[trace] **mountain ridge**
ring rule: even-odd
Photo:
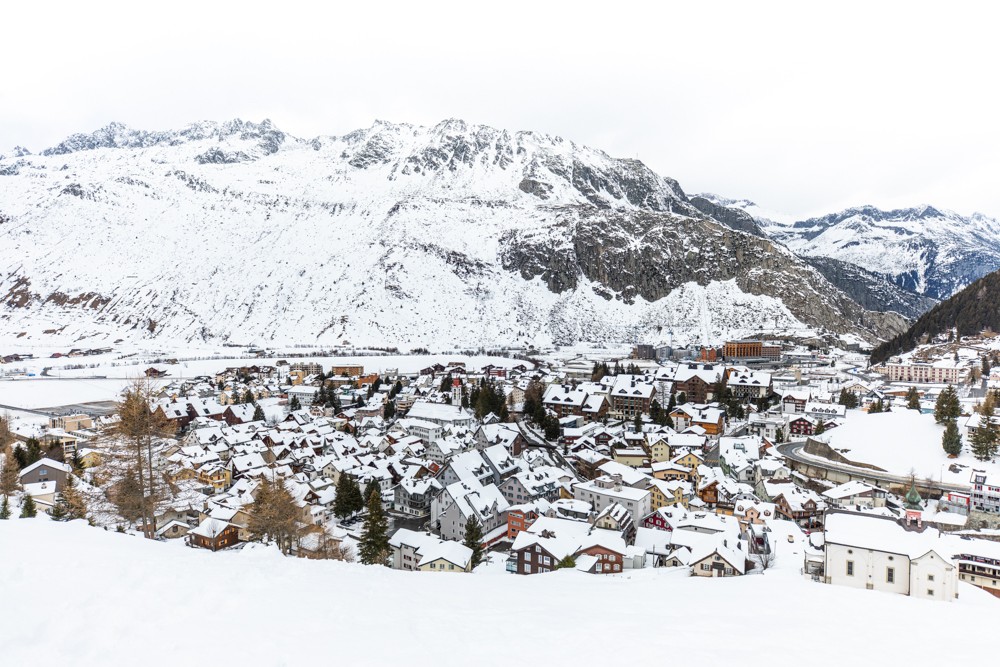
[[[38,155],[0,161],[0,216],[7,249],[0,257],[1,334],[38,339],[130,335],[156,339],[338,341],[424,345],[546,344],[588,340],[621,342],[656,336],[706,341],[764,328],[825,330],[871,341],[903,329],[903,317],[866,311],[783,246],[715,219],[694,205],[676,180],[659,175],[640,161],[621,158],[550,135],[508,131],[451,119],[430,127],[378,122],[342,136],[292,137],[269,122],[196,123],[176,131],[148,132],[113,123],[89,135],[76,134]]]

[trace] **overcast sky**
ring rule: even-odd
[[[1000,216],[1000,74],[993,3],[823,3],[750,3],[566,3],[505,1],[492,12],[471,9],[479,3],[325,3],[325,9],[288,1],[255,8],[251,3],[171,2],[159,10],[135,9],[152,3],[3,3],[3,63],[0,67],[0,153],[18,143],[38,152],[74,132],[91,131],[114,120],[145,129],[179,128],[194,120],[270,119],[292,135],[342,134],[380,119],[426,124],[453,117],[509,129],[539,130],[599,148],[615,156],[638,157],[660,173],[677,178],[688,193],[707,191],[754,200],[763,208],[802,217],[863,203],[894,207],[923,204]]]

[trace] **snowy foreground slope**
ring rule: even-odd
[[[552,136],[445,121],[431,128],[381,122],[340,137],[295,138],[269,123],[198,123],[178,131],[146,132],[114,124],[90,134],[76,135],[36,156],[20,150],[0,161],[0,340],[29,344],[94,344],[119,337],[181,343],[210,341],[246,344],[380,344],[433,347],[590,341],[714,340],[755,330],[821,328],[874,340],[902,330],[901,318],[867,311],[780,244],[727,226],[694,208],[678,184],[634,160],[622,159]]]
[[[167,665],[224,663],[248,665],[512,665],[678,664],[787,666],[875,664],[910,665],[957,664],[994,655],[986,640],[1000,616],[996,599],[963,583],[958,602],[943,603],[814,584],[799,577],[794,564],[756,576],[716,580],[685,577],[680,570],[647,570],[615,578],[568,572],[522,577],[495,571],[465,575],[407,573],[351,564],[286,559],[267,549],[214,554],[107,532],[82,525],[17,519],[0,523],[0,646],[3,665],[37,664],[41,655],[49,664],[94,665]]]

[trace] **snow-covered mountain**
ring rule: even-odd
[[[579,341],[625,341],[665,337],[712,340],[762,329],[821,328],[872,339],[902,330],[902,317],[866,311],[784,247],[709,216],[690,202],[676,181],[657,175],[639,161],[622,159],[556,137],[530,132],[510,132],[450,119],[430,128],[382,122],[340,137],[295,138],[266,121],[256,122],[197,123],[178,131],[146,132],[115,123],[90,134],[77,134],[36,156],[22,150],[0,160],[0,336],[24,343],[142,337],[170,341],[390,344],[404,346],[468,346]]]
[[[764,210],[749,200],[726,199],[712,195],[702,195],[717,204],[741,210],[751,215],[768,235],[804,257],[833,259],[852,264],[885,277],[904,290],[938,300],[948,297],[980,277],[1000,268],[1000,221],[978,213],[967,216],[929,206],[884,211],[872,206],[862,206],[823,216],[795,222]]]

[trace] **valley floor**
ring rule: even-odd
[[[268,547],[213,553],[103,531],[78,522],[63,524],[43,519],[0,521],[0,662],[10,665],[46,663],[78,666],[216,664],[261,665],[506,665],[526,662],[541,665],[653,664],[753,665],[952,664],[991,658],[995,651],[985,641],[1000,618],[995,598],[961,583],[959,601],[944,603],[812,583],[800,577],[793,557],[763,574],[727,579],[691,578],[683,568],[635,571],[621,576],[596,576],[570,571],[527,577],[506,574],[499,562],[471,575],[418,574],[330,561],[285,559]]]

